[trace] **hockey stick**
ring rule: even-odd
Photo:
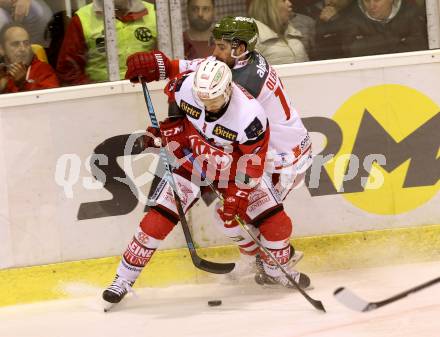
[[[278,261],[273,255],[261,242],[255,235],[249,225],[242,220],[238,215],[235,215],[235,219],[240,226],[245,230],[252,239],[266,255],[270,257],[270,258],[285,275],[291,283],[301,294],[310,303],[318,310],[325,312],[326,311],[322,302],[314,299],[307,294],[298,284],[293,278]],[[222,203],[225,201],[222,195],[213,185],[207,178],[206,175],[196,161],[192,154],[188,149],[184,149],[184,153],[187,159],[191,161],[193,165],[204,180],[208,185],[213,192]]]
[[[175,182],[169,162],[169,155],[165,147],[160,147],[160,158],[165,167],[166,171],[164,177],[169,183],[173,191],[175,201],[181,225],[190,254],[194,266],[205,271],[216,274],[223,274],[231,272],[235,268],[235,263],[220,263],[204,260],[197,254],[188,224],[185,216],[180,197],[179,198],[176,182]],[[151,99],[147,85],[140,77],[139,79],[142,85],[145,100],[149,116],[153,127],[159,128],[159,126]]]
[[[377,309],[381,307],[396,301],[405,297],[411,294],[419,291],[425,288],[440,282],[440,277],[424,283],[420,285],[381,301],[373,302],[368,302],[358,296],[354,293],[348,289],[344,287],[339,288],[334,291],[334,295],[342,304],[351,309],[360,312],[365,312]]]

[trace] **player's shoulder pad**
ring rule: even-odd
[[[248,99],[254,99],[254,98],[245,88],[240,85],[241,84],[236,83],[236,85],[244,94]]]
[[[168,82],[164,89],[164,93],[168,96],[169,102],[174,102],[175,100],[175,93],[179,91],[182,86],[182,85],[185,80],[190,74],[193,71],[187,71],[180,73]]]
[[[247,90],[253,97],[257,98],[260,93],[269,74],[269,65],[265,58],[261,54],[257,52],[253,52],[252,59],[245,67],[237,68],[232,70],[233,77],[233,81],[239,84]]]
[[[242,135],[246,138],[244,141],[257,138],[266,130],[266,124],[265,122],[267,118],[264,110],[258,100],[248,93],[248,91],[233,81],[233,92],[231,102],[228,108],[235,112],[235,121],[242,131]]]

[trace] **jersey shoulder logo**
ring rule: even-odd
[[[256,66],[256,71],[259,77],[261,78],[265,78],[267,75],[269,70],[268,68],[268,64],[265,59],[261,54],[257,53],[256,54],[257,63]]]
[[[183,100],[181,100],[180,105],[180,109],[184,111],[187,115],[195,119],[199,119],[201,115],[202,111],[202,110],[190,104]]]
[[[268,64],[267,63],[262,55],[256,52],[253,52],[252,60],[248,62],[245,66],[239,68],[235,68],[232,70],[233,76],[233,81],[239,84],[243,87],[255,98],[259,96],[261,92],[269,72]]]
[[[234,141],[237,139],[238,135],[238,133],[223,126],[219,124],[216,124],[212,132],[214,135],[220,138],[230,141]]]
[[[245,130],[246,135],[249,139],[253,139],[259,137],[264,131],[263,126],[260,120],[256,117],[255,118],[249,125]]]

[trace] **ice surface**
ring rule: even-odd
[[[163,337],[339,337],[440,337],[440,283],[377,310],[366,313],[357,313],[343,306],[333,298],[332,292],[340,286],[346,286],[368,301],[382,300],[440,275],[440,261],[369,269],[364,269],[314,274],[310,275],[315,288],[309,292],[311,296],[322,301],[326,307],[327,315],[316,311],[299,293],[290,290],[262,288],[248,280],[235,284],[214,283],[203,285],[191,285],[136,290],[138,295],[127,298],[110,313],[104,313],[100,301],[101,290],[87,285],[74,284],[66,285],[66,289],[74,293],[88,296],[74,299],[0,308],[0,337],[138,337],[142,336]],[[207,300],[222,299],[222,306],[208,307]]]

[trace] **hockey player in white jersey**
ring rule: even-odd
[[[258,29],[254,20],[246,17],[224,17],[214,26],[213,35],[215,46],[213,56],[206,58],[210,60],[216,59],[223,61],[231,68],[234,81],[246,89],[263,107],[269,120],[271,132],[266,170],[272,173],[272,181],[281,202],[285,199],[289,192],[303,181],[306,171],[312,163],[311,144],[310,138],[279,77],[261,54],[254,50],[258,36]],[[170,60],[160,51],[134,53],[127,60],[127,69],[126,78],[136,83],[139,75],[149,81],[172,78],[177,74],[186,71],[195,71],[204,59],[189,60]],[[240,252],[251,256],[257,254],[259,249],[254,245],[240,247]],[[271,283],[271,279],[257,274],[255,279],[259,282]],[[293,260],[298,261],[302,256],[302,252],[296,252]],[[154,129],[148,128],[149,132],[154,133]],[[151,139],[147,144],[152,145]]]
[[[267,117],[261,105],[243,88],[232,82],[232,73],[224,62],[209,60],[202,62],[197,72],[182,75],[169,82],[165,90],[169,97],[170,104],[179,110],[179,116],[167,119],[159,124],[162,141],[183,165],[173,171],[185,213],[199,197],[200,188],[195,177],[199,174],[198,170],[194,170],[192,162],[184,158],[184,148],[190,149],[199,167],[204,167],[207,177],[224,196],[224,205],[216,211],[223,222],[226,235],[242,246],[254,244],[235,220],[235,214],[251,224],[259,213],[260,197],[273,194],[272,184],[264,178],[264,166],[270,135]],[[160,244],[172,230],[179,220],[171,188],[167,180],[162,180],[152,195],[155,205],[145,214],[132,240],[123,254],[113,282],[102,294],[108,306],[120,302],[127,293]],[[263,218],[258,218],[262,244],[274,255],[301,287],[308,287],[311,281],[307,276],[294,270],[291,266],[289,238],[292,228],[290,220],[274,196],[266,204],[272,204],[271,208],[264,209],[269,213]],[[269,257],[263,257],[263,266],[267,274],[280,283],[288,283],[286,276],[276,267]]]
[[[311,164],[311,142],[306,129],[274,68],[270,66],[264,57],[254,49],[258,38],[258,29],[254,19],[246,17],[231,17],[227,16],[222,19],[214,26],[213,33],[215,48],[212,56],[206,59],[216,59],[226,63],[231,68],[234,82],[239,84],[258,100],[265,110],[271,125],[270,154],[273,159],[273,170],[278,173],[284,168],[294,166],[301,166],[301,171],[305,171]],[[186,60],[171,60],[160,51],[140,52],[131,55],[127,60],[127,69],[126,78],[137,83],[139,75],[150,81],[174,77],[178,74],[187,71],[195,71],[204,59]],[[304,166],[296,164],[302,156]]]

